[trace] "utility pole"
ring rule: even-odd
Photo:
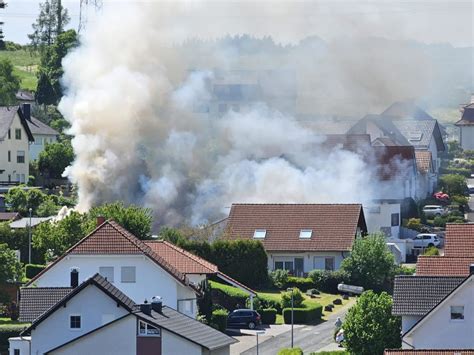
[[[62,33],[62,9],[61,0],[58,0],[57,17],[57,36]]]

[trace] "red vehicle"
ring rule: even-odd
[[[433,194],[433,197],[440,201],[447,202],[448,202],[450,198],[449,195],[443,192],[438,192]]]

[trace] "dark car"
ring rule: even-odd
[[[228,315],[228,319],[227,323],[228,327],[242,328],[246,327],[250,329],[254,329],[261,324],[261,317],[258,312],[248,309],[237,309],[232,312]]]

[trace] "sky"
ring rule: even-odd
[[[384,38],[404,40],[413,40],[426,43],[449,43],[457,47],[472,46],[474,41],[474,1],[426,0],[406,1],[380,0],[374,1],[354,0],[292,1],[289,10],[288,4],[289,0],[207,0],[199,1],[204,6],[198,6],[198,0],[182,0],[186,7],[185,16],[211,17],[206,10],[211,5],[213,9],[213,18],[209,18],[209,23],[216,21],[226,21],[235,33],[248,32],[257,36],[271,35],[278,41],[283,43],[294,42],[309,35],[315,35],[330,41],[335,35],[352,36],[358,32]],[[0,11],[0,18],[5,22],[4,31],[6,39],[23,44],[28,42],[27,34],[32,32],[31,25],[37,17],[41,0],[6,0],[8,8]],[[80,0],[63,0],[63,5],[68,8],[71,19],[69,27],[77,29],[79,21]],[[103,12],[118,6],[127,6],[133,1],[119,0],[103,0]],[[160,2],[166,10],[166,0],[143,0],[138,3]],[[88,11],[89,21],[94,21],[94,11],[91,6]],[[230,3],[235,5],[236,12],[228,11]],[[242,28],[242,23],[256,25]],[[272,6],[259,6],[270,2]],[[227,1],[226,6],[221,6],[223,1]]]

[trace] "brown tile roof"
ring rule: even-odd
[[[384,355],[474,355],[474,349],[418,349],[414,350],[406,349],[400,350],[402,349],[387,349],[384,351]]]
[[[416,150],[415,153],[416,162],[418,171],[421,173],[425,174],[430,172],[431,170],[432,160],[432,156],[430,151]]]
[[[390,180],[396,177],[408,175],[411,167],[413,167],[415,163],[415,150],[413,146],[374,146],[373,149],[375,160],[374,165],[375,163],[377,168],[376,175],[381,180]]]
[[[32,322],[53,306],[72,291],[72,288],[68,287],[28,287],[24,288],[20,288],[20,294],[19,311],[20,315],[19,320],[22,322]]]
[[[217,266],[197,256],[166,241],[145,241],[145,244],[149,246],[155,253],[185,274],[213,274],[218,272]]]
[[[447,224],[446,226],[445,247],[445,251],[444,255],[448,257],[474,257],[474,223],[467,223],[465,224]]]
[[[361,204],[232,204],[226,229],[229,236],[234,239],[242,238],[247,239],[252,239],[256,229],[266,229],[265,239],[260,239],[267,251],[350,251],[357,232],[357,227],[361,228],[363,232],[367,230]],[[298,238],[302,229],[312,229],[312,236],[307,241]]]
[[[471,264],[474,264],[474,256],[470,257],[458,257],[436,256],[420,256],[417,261],[416,268],[416,276],[462,276],[466,277],[470,274],[469,270]]]
[[[17,212],[0,212],[0,222],[16,220],[21,218],[20,214]]]

